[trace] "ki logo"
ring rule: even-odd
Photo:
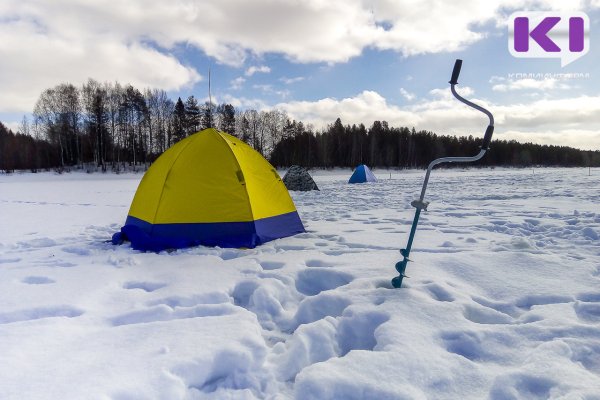
[[[509,41],[508,45],[511,55],[518,58],[560,58],[563,67],[586,54],[589,50],[589,18],[584,12],[516,12],[509,17]]]

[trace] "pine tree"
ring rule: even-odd
[[[186,137],[200,130],[201,114],[200,108],[196,99],[192,94],[187,99],[185,103],[185,115],[186,127],[185,125]]]
[[[186,135],[186,129],[185,131],[186,123],[186,116],[185,107],[180,97],[179,97],[175,105],[173,116],[173,143],[177,142],[183,139]]]
[[[234,107],[230,104],[221,104],[217,109],[220,116],[219,121],[220,119],[220,130],[235,136],[236,135],[235,128],[236,123],[235,118],[235,111]]]
[[[211,128],[214,126],[213,115],[213,104],[206,101],[202,109],[201,123],[201,127],[202,131],[204,129]]]

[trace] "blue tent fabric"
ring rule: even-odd
[[[210,223],[152,224],[132,216],[128,216],[124,227],[112,237],[113,244],[120,244],[125,240],[130,240],[133,249],[145,251],[160,251],[172,248],[182,248],[200,245],[242,248],[252,248],[269,241],[282,237],[290,232],[300,233],[305,231],[296,211],[287,214],[245,222]]]
[[[362,164],[357,166],[349,180],[348,183],[358,183],[373,182],[377,182],[377,179],[371,171],[366,165]]]

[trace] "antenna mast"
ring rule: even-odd
[[[213,108],[212,107],[211,88],[211,77],[210,68],[209,66],[208,73],[208,85],[209,103],[209,107]]]

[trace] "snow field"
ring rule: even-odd
[[[319,171],[313,175],[322,192],[291,193],[308,232],[251,249],[192,248],[168,253],[142,253],[104,242],[122,225],[141,175],[26,174],[0,177],[0,355],[0,398],[7,399],[429,399],[597,399],[600,392],[600,227],[598,169],[587,177],[587,169],[526,170],[445,170],[433,172],[426,199],[432,202],[419,225],[403,289],[394,290],[389,283],[407,238],[414,211],[408,204],[420,193],[423,171],[380,173],[378,184],[346,185],[348,173]]]

